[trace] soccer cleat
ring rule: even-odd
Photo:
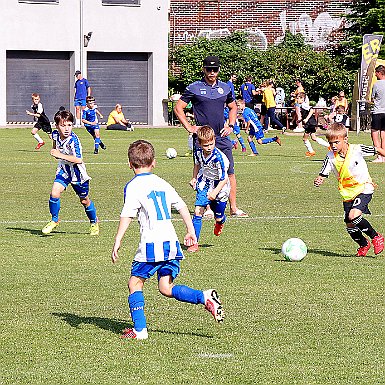
[[[222,223],[216,222],[214,226],[214,235],[218,236],[221,235],[222,232],[224,227],[224,223]]]
[[[52,221],[50,221],[47,225],[43,227],[42,232],[44,234],[50,234],[59,224],[59,220],[58,222]]]
[[[218,323],[223,322],[225,314],[223,309],[222,304],[217,293],[215,289],[211,289],[203,292],[205,304],[205,309],[210,312]]]
[[[94,149],[94,154],[98,154],[98,149]]]
[[[361,257],[365,257],[367,254],[371,246],[370,242],[367,241],[367,245],[365,246],[361,246],[361,247],[357,249],[357,253],[356,256]]]
[[[104,150],[106,150],[106,148],[105,144],[101,142],[100,145],[100,147]]]
[[[312,152],[308,151],[305,153],[306,158],[307,157],[311,157],[316,155],[316,154],[313,150]]]
[[[147,328],[142,329],[140,332],[136,331],[134,328],[127,328],[123,330],[123,334],[119,337],[123,339],[126,338],[128,338],[140,340],[143,340],[148,338],[148,335]]]
[[[375,256],[376,255],[380,253],[384,250],[384,236],[378,233],[377,234],[372,240],[372,242],[374,249]]]
[[[243,153],[247,151],[248,150],[244,147],[243,146],[242,151]]]
[[[44,140],[43,142],[39,142],[35,148],[35,150],[39,150],[45,143]]]
[[[197,252],[199,250],[199,246],[198,243],[196,243],[192,245],[187,248],[187,252]]]
[[[276,142],[280,147],[282,144],[280,138],[277,136],[274,138]]]
[[[99,225],[96,221],[96,223],[91,223],[90,228],[90,235],[93,236],[99,235]]]

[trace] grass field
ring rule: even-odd
[[[91,191],[101,222],[101,236],[91,239],[85,214],[73,191],[69,189],[62,197],[61,225],[51,236],[42,237],[40,230],[49,219],[48,200],[57,162],[50,157],[48,144],[39,152],[33,151],[35,143],[27,128],[0,130],[0,173],[2,182],[0,191],[1,281],[1,333],[0,384],[321,384],[385,384],[385,298],[384,294],[385,256],[361,258],[354,257],[356,246],[344,230],[342,205],[333,176],[318,189],[311,185],[321,166],[325,151],[315,143],[316,156],[311,160],[304,157],[305,149],[299,136],[284,135],[282,148],[275,145],[259,146],[260,156],[253,159],[235,151],[239,206],[251,216],[247,219],[229,219],[220,238],[213,236],[213,222],[204,220],[199,254],[187,255],[177,282],[203,289],[216,288],[224,303],[227,317],[224,324],[218,325],[202,307],[163,298],[158,292],[154,278],[145,287],[146,311],[150,335],[147,341],[119,340],[120,331],[130,323],[126,283],[138,239],[138,226],[134,222],[127,232],[118,265],[111,265],[110,254],[123,200],[123,186],[133,176],[126,159],[128,143],[140,138],[151,140],[158,154],[156,173],[173,184],[192,210],[195,195],[188,185],[192,170],[192,159],[181,156],[169,161],[164,155],[166,147],[175,147],[180,155],[186,152],[187,135],[182,128],[149,129],[139,128],[133,133],[103,130],[102,137],[109,148],[95,157],[91,137],[83,130],[76,130],[82,141],[87,170],[92,177]],[[372,211],[371,222],[376,229],[385,232],[385,165],[369,163],[369,168],[374,180],[379,186],[370,207]],[[301,263],[285,262],[280,252],[281,244],[289,237],[301,237],[307,244],[309,253]],[[364,133],[357,136],[351,133],[351,142],[370,143],[370,135]],[[181,239],[185,231],[179,217],[175,215],[175,225]]]

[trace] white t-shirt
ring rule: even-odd
[[[378,80],[374,85],[372,91],[372,97],[374,104],[373,110],[373,114],[376,114],[385,113],[385,79],[383,80]]]
[[[137,216],[140,227],[140,232],[141,236],[138,248],[135,255],[134,260],[140,262],[157,262],[175,259],[183,259],[183,254],[173,225],[171,219],[171,208],[173,207],[178,211],[187,204],[185,203],[171,185],[160,177],[151,173],[145,173],[141,174],[137,174],[131,181],[126,184],[124,191],[124,205],[120,216],[133,218]]]

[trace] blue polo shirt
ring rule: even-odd
[[[254,85],[252,83],[249,82],[243,83],[240,88],[240,92],[242,96],[245,101],[245,103],[248,103],[252,101],[253,99],[253,95],[252,91],[256,89]]]
[[[88,93],[87,90],[89,88],[89,84],[87,80],[88,79],[83,78],[81,79],[76,80],[74,87],[75,89],[75,99],[86,99]]]
[[[217,81],[217,83],[212,86],[206,83],[204,78],[189,85],[180,99],[186,103],[192,102],[194,116],[196,121],[196,125],[200,126],[203,125],[208,125],[212,127],[215,133],[216,137],[220,137],[220,132],[224,126],[224,106],[234,101],[229,85],[221,81]]]
[[[236,95],[235,94],[235,90],[233,82],[230,80],[228,81],[227,82],[228,86],[229,85],[232,95],[232,96],[235,100]]]

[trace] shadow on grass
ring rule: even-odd
[[[55,230],[55,231],[49,234],[42,234],[42,233],[41,229],[31,229],[27,228],[11,227],[6,227],[7,230],[15,230],[17,231],[28,232],[33,235],[38,235],[42,237],[48,237],[52,236],[56,234],[88,234],[85,232],[79,232],[59,231]]]
[[[78,328],[80,325],[85,324],[93,325],[101,329],[112,332],[119,335],[122,334],[122,330],[128,327],[133,327],[132,322],[128,322],[124,320],[100,317],[92,317],[82,316],[70,313],[50,313],[54,316],[59,318],[69,324],[71,327]],[[150,329],[151,332],[158,333],[168,334],[173,335],[184,335],[201,337],[208,338],[214,338],[210,335],[192,332],[184,332],[174,331],[155,329]]]
[[[201,249],[202,248],[209,248],[215,246],[212,244],[199,244],[199,248]],[[188,246],[182,245],[181,246],[182,250],[185,251],[187,250]]]
[[[353,254],[343,254],[321,249],[308,249],[308,253],[318,254],[323,256],[330,257],[337,257],[348,258],[355,257],[355,255]],[[274,254],[278,255],[282,253],[280,248],[258,248],[261,250],[269,250],[273,252]],[[284,260],[275,260],[278,261],[286,261]]]

